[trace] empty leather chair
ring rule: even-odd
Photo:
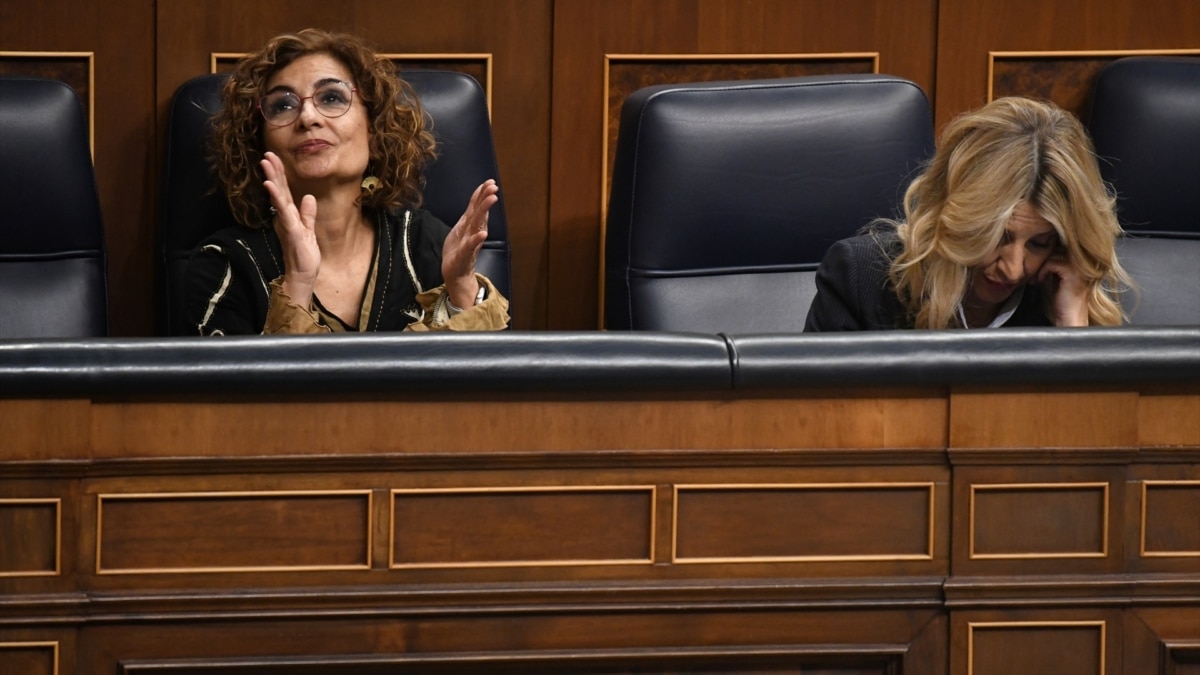
[[[1118,216],[1127,234],[1118,245],[1118,257],[1136,283],[1139,291],[1125,294],[1123,301],[1134,325],[1200,325],[1200,57],[1133,57],[1114,61],[1098,74],[1091,101],[1089,124],[1104,179],[1114,186],[1118,197]]]
[[[177,308],[181,306],[182,279],[189,255],[204,237],[235,222],[211,171],[206,154],[211,115],[221,108],[220,91],[228,75],[220,74],[198,76],[181,85],[172,98],[169,116],[164,172],[161,233],[163,310],[166,330],[172,334],[192,334],[180,324]],[[402,75],[413,87],[433,124],[432,131],[438,142],[438,158],[427,166],[423,207],[452,227],[462,214],[475,188],[487,178],[500,179],[493,143],[486,95],[476,79],[458,71],[404,70]],[[503,294],[510,297],[510,250],[502,190],[499,201],[489,213],[488,238],[478,256],[476,270],[489,277]]]
[[[0,77],[0,214],[0,338],[79,338],[107,336],[108,326],[105,248],[101,215],[84,113],[74,91],[63,82],[38,78]]]
[[[914,83],[890,76],[850,75],[652,86],[632,93],[623,105],[610,197],[605,246],[605,328],[613,329],[677,330],[703,332],[801,332],[815,291],[814,274],[828,246],[853,234],[875,218],[896,216],[907,184],[934,150],[932,114],[924,93]]]

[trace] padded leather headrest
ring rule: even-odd
[[[1200,61],[1197,57],[1132,57],[1118,60],[1107,66],[1097,78],[1091,102],[1089,128],[1100,160],[1102,176],[1115,187],[1118,194],[1118,215],[1126,231],[1146,233],[1188,233],[1200,238]]]
[[[105,247],[99,203],[85,119],[75,92],[63,82],[40,78],[0,77],[0,135],[3,147],[0,157],[0,296],[0,338],[33,337],[91,337],[108,335]]]
[[[634,315],[653,320],[636,307],[640,287],[654,300],[650,280],[712,277],[722,275],[783,274],[815,270],[830,243],[852,235],[874,218],[895,216],[907,184],[933,150],[932,115],[925,94],[912,82],[889,76],[851,75],[653,86],[632,93],[623,105],[606,232],[606,327],[700,330],[703,326],[640,325]],[[675,299],[658,307],[659,313],[687,298],[687,290],[662,286]],[[721,294],[719,289],[700,281],[694,295]],[[737,293],[747,297],[755,286],[752,280]],[[795,307],[801,327],[807,306]],[[794,279],[779,279],[784,285],[799,285]],[[732,310],[732,304],[722,297],[720,304]],[[751,331],[773,327],[752,325]]]

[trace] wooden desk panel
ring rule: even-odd
[[[58,644],[59,672],[197,673],[420,672],[737,671],[753,666],[784,673],[820,667],[832,672],[1001,673],[1015,649],[1039,665],[1062,637],[1087,645],[1090,661],[1071,661],[1080,672],[1141,673],[1121,652],[1126,633],[1136,653],[1186,663],[1200,630],[1176,619],[1200,608],[1200,558],[1191,557],[1198,443],[1174,419],[1200,392],[1179,386],[1175,390],[943,391],[926,390],[684,395],[679,393],[404,397],[278,397],[254,401],[198,396],[2,400],[0,423],[17,441],[0,465],[4,504],[62,504],[61,568],[48,576],[0,576],[0,643]],[[38,543],[0,560],[46,568],[47,513],[20,511],[0,518],[3,540]],[[1056,432],[1026,433],[995,418],[1049,420],[1076,409],[1090,411]],[[1161,640],[1145,632],[1142,625],[1161,626]],[[456,531],[476,532],[469,541],[455,542]]]

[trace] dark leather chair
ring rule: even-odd
[[[1139,287],[1139,292],[1127,294],[1124,303],[1134,325],[1200,325],[1200,57],[1133,57],[1115,61],[1099,73],[1092,95],[1089,122],[1103,177],[1115,187],[1118,198],[1118,216],[1127,234],[1118,245],[1118,256]]]
[[[851,235],[875,218],[896,216],[907,184],[934,150],[932,114],[924,93],[914,83],[890,76],[854,75],[652,86],[632,93],[622,108],[605,241],[605,328],[615,329],[674,330],[705,332],[801,332],[815,289],[815,272],[829,244]]]
[[[107,336],[108,328],[105,245],[99,203],[84,114],[73,90],[60,81],[36,78],[0,77],[0,334],[0,338],[79,338]]]
[[[179,325],[178,311],[184,268],[192,251],[208,234],[235,223],[223,194],[217,189],[208,164],[206,140],[212,114],[220,109],[220,91],[227,74],[197,76],[180,86],[174,96],[170,108],[163,183],[161,296],[166,330],[172,334],[191,334]],[[458,71],[406,70],[401,74],[413,87],[432,121],[440,156],[427,167],[423,207],[451,226],[459,220],[474,189],[487,178],[500,179],[493,143],[486,95],[476,79]],[[510,297],[510,248],[503,193],[489,215],[488,238],[477,260],[477,270],[490,278],[501,292]]]

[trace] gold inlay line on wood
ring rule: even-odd
[[[52,653],[53,673],[57,675],[60,668],[59,645],[59,641],[38,641],[16,642],[6,642],[0,641],[0,650],[8,649],[13,650],[49,649]]]
[[[967,675],[974,675],[974,639],[976,630],[1016,628],[1083,628],[1090,627],[1099,629],[1099,661],[1100,667],[1098,675],[1105,675],[1106,620],[1096,621],[1009,621],[987,622],[968,622],[967,667]]]
[[[655,532],[657,528],[657,485],[611,485],[581,486],[566,486],[447,488],[392,489],[391,494],[389,533],[389,569],[425,569],[502,568],[535,566],[542,567],[557,567],[595,565],[652,565],[655,557]],[[647,558],[607,559],[512,560],[477,562],[396,563],[396,526],[395,517],[397,496],[409,495],[422,496],[445,495],[502,495],[573,493],[613,493],[620,492],[633,493],[644,492],[650,496],[649,522],[647,548],[648,554]]]
[[[999,560],[1088,558],[1107,558],[1109,545],[1109,514],[1110,510],[1109,487],[1108,482],[1086,482],[1084,483],[1021,483],[999,484],[970,484],[968,525],[969,551],[968,558],[972,560],[986,559]],[[1092,552],[1009,553],[992,554],[976,553],[976,493],[984,491],[1027,490],[1098,490],[1102,491],[1103,510],[1101,528],[1101,551]]]
[[[995,67],[996,61],[1010,59],[1014,60],[1027,59],[1054,58],[1068,59],[1075,58],[1104,58],[1111,57],[1120,58],[1136,56],[1155,56],[1200,55],[1200,49],[1147,49],[1143,50],[1074,50],[1052,51],[988,51],[987,86],[987,101],[991,102],[994,98],[994,89]]]
[[[303,490],[150,493],[103,493],[97,495],[96,524],[96,549],[95,562],[97,575],[140,574],[181,574],[206,573],[324,571],[369,570],[372,562],[373,538],[372,521],[374,494],[371,489],[359,490]],[[273,565],[251,566],[175,567],[166,568],[106,569],[102,566],[101,554],[103,546],[103,512],[104,502],[147,500],[257,498],[296,497],[362,496],[366,498],[365,547],[365,563],[346,565]]]
[[[768,484],[679,484],[674,487],[671,540],[672,545],[671,560],[672,564],[753,563],[774,562],[864,562],[922,560],[933,560],[935,553],[935,482],[866,482],[862,483],[790,483]],[[784,490],[905,490],[913,488],[923,488],[928,490],[927,537],[926,552],[919,554],[865,554],[724,557],[698,557],[680,558],[678,554],[678,531],[680,494],[685,491]]]
[[[611,86],[611,70],[613,62],[627,61],[664,62],[720,62],[827,61],[871,60],[873,73],[879,74],[880,52],[830,52],[826,53],[731,53],[727,54],[711,53],[612,53],[604,55],[602,89],[601,136],[600,213],[598,325],[603,329],[604,323],[606,254],[605,249],[609,193],[608,185],[609,145],[609,94]]]
[[[493,53],[388,53],[378,53],[377,55],[392,61],[406,61],[410,62],[431,61],[445,61],[484,62],[485,80],[483,84],[490,119],[492,107]],[[218,67],[222,61],[237,61],[251,53],[248,52],[210,52],[210,74],[218,73]]]
[[[0,500],[0,506],[9,505],[53,505],[55,509],[55,525],[54,566],[53,570],[41,571],[26,571],[6,572],[0,571],[0,577],[18,577],[55,576],[61,573],[62,537],[62,498],[6,498]]]
[[[90,51],[0,51],[0,59],[9,58],[72,58],[83,59],[87,62],[88,80],[87,115],[88,136],[90,153],[94,162],[95,128],[95,53]]]
[[[1200,557],[1200,550],[1149,551],[1146,546],[1147,526],[1147,502],[1149,487],[1154,486],[1191,486],[1200,490],[1200,481],[1188,480],[1146,480],[1142,482],[1140,516],[1140,556],[1146,558],[1158,557],[1163,558],[1192,557]],[[1200,530],[1200,513],[1193,514],[1193,525]]]

